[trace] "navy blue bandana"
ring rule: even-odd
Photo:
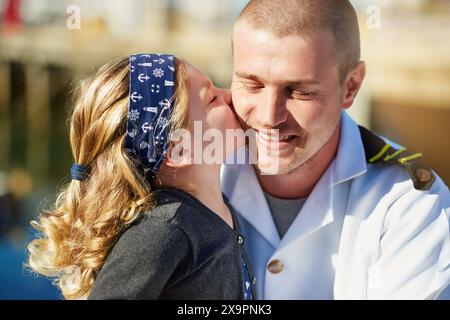
[[[175,75],[175,57],[171,55],[161,54],[134,54],[129,57],[130,76],[129,99],[129,108],[127,124],[127,130],[125,142],[125,149],[130,156],[137,160],[137,165],[147,179],[151,182],[163,161],[169,144],[168,137],[169,122],[172,112],[174,103],[173,98],[175,87],[174,79]]]

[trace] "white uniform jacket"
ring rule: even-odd
[[[285,236],[280,239],[261,188],[251,165],[228,164],[221,167],[222,190],[238,213],[245,238],[245,244],[254,270],[258,299],[422,299],[449,296],[447,287],[450,281],[450,236],[449,231],[450,199],[449,190],[438,176],[430,190],[422,191],[415,189],[409,176],[403,167],[395,165],[380,165],[366,163],[364,148],[358,127],[345,111],[342,115],[340,143],[336,157],[315,187]],[[280,271],[275,274],[268,270],[268,264],[277,260]],[[247,152],[243,149],[237,152]]]

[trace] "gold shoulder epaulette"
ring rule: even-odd
[[[436,179],[435,175],[429,167],[424,163],[422,154],[408,151],[406,148],[395,148],[380,137],[366,128],[359,126],[361,136],[365,151],[366,161],[373,164],[380,164],[401,165],[407,170],[413,182],[415,189],[422,190],[429,190]]]

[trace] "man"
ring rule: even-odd
[[[232,88],[233,104],[244,128],[256,129],[258,152],[264,148],[279,151],[279,164],[275,175],[267,175],[259,165],[225,165],[222,169],[222,189],[240,215],[246,245],[254,270],[258,299],[424,299],[442,297],[450,281],[450,237],[449,232],[450,196],[448,188],[423,162],[420,154],[410,152],[357,125],[344,110],[352,105],[365,76],[365,64],[360,59],[360,41],[356,13],[348,0],[255,0],[248,3],[235,23],[233,34],[234,66]],[[273,138],[273,130],[279,130],[279,139]]]

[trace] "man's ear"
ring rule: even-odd
[[[356,96],[360,89],[365,76],[366,71],[365,62],[360,60],[357,65],[349,72],[344,83],[343,90],[344,96],[343,94],[343,99],[342,108],[346,109],[350,107],[353,103]]]
[[[172,168],[180,168],[188,166],[193,163],[192,159],[192,155],[189,149],[185,147],[182,143],[170,141],[165,158],[165,166]]]

